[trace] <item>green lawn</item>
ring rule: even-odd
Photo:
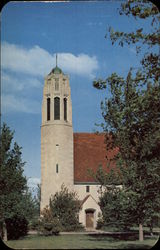
[[[48,236],[48,237],[37,235],[31,235],[27,236],[22,239],[9,241],[7,242],[7,246],[8,246],[15,249],[23,249],[21,248],[30,249],[64,249],[149,249],[157,243],[158,237],[157,235],[155,238],[148,238],[143,241],[144,242],[140,242],[137,240],[128,240],[121,239],[121,240],[116,237],[112,237],[107,235],[82,235],[78,234],[76,235],[70,235]]]

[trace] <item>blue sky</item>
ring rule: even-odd
[[[92,87],[92,83],[95,78],[106,77],[115,72],[121,75],[126,75],[131,66],[137,67],[139,63],[139,59],[136,54],[133,45],[129,47],[125,46],[122,48],[117,45],[112,46],[110,40],[105,38],[106,31],[110,25],[116,30],[131,31],[143,26],[148,29],[147,23],[137,21],[133,18],[119,15],[118,11],[121,1],[108,1],[86,2],[83,1],[79,2],[54,2],[50,3],[36,2],[10,2],[2,8],[2,26],[1,40],[2,62],[1,74],[2,106],[2,121],[5,121],[15,133],[15,139],[22,148],[23,158],[26,163],[24,172],[27,177],[31,177],[33,182],[37,182],[40,177],[40,140],[41,110],[42,94],[45,74],[46,76],[55,65],[55,54],[58,53],[58,65],[63,72],[70,75],[70,80],[73,116],[73,126],[74,132],[92,132],[96,128],[94,124],[102,121],[100,106],[100,102],[109,94],[97,90]]]

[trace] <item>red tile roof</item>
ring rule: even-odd
[[[98,168],[101,165],[106,172],[110,171],[109,170],[107,166],[107,164],[112,157],[117,153],[117,152],[116,148],[115,150],[106,151],[105,137],[105,133],[94,134],[96,133],[74,133],[74,182],[76,183],[95,182],[94,178],[89,175],[88,173],[88,169],[92,169],[95,173]],[[111,167],[114,167],[114,163],[112,163]]]

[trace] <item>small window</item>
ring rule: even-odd
[[[90,192],[90,186],[86,186],[86,192]]]
[[[59,78],[55,79],[55,91],[58,91],[59,89],[59,79],[57,79]]]
[[[47,98],[47,121],[50,120],[50,98]]]
[[[68,99],[64,98],[64,120],[67,121],[67,100]]]
[[[58,165],[57,163],[56,165],[56,173],[58,173],[59,172]]]

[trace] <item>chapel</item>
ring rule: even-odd
[[[92,169],[95,173],[98,168],[101,165],[105,171],[108,171],[108,160],[113,157],[115,153],[115,151],[106,152],[105,135],[104,133],[88,133],[84,132],[78,133],[73,133],[72,120],[72,109],[71,92],[68,75],[63,73],[63,71],[58,67],[56,61],[56,67],[52,69],[50,73],[45,78],[43,91],[42,112],[41,137],[41,211],[47,204],[48,206],[50,197],[55,194],[56,191],[60,191],[62,183],[70,190],[73,190],[77,192],[81,205],[81,209],[79,215],[79,222],[83,224],[87,228],[96,228],[97,220],[101,212],[100,208],[98,204],[99,196],[98,190],[100,186],[89,173],[88,169]]]

